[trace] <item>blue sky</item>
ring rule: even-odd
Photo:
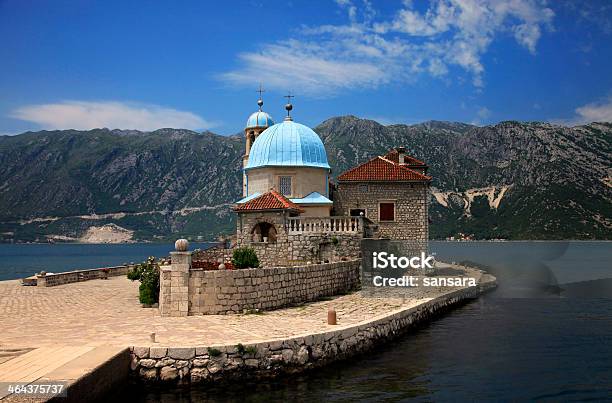
[[[0,134],[16,134],[27,130],[101,127],[150,130],[161,127],[181,127],[233,135],[242,130],[248,115],[256,109],[258,83],[265,86],[264,107],[276,120],[282,119],[285,93],[294,93],[294,120],[313,126],[330,117],[349,114],[376,120],[384,124],[417,122],[434,119],[489,124],[503,120],[546,121],[569,124],[612,119],[612,2],[547,2],[536,0],[489,0],[382,1],[346,0],[205,2],[201,1],[62,1],[0,0]]]

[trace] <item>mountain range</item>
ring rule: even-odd
[[[29,132],[14,136],[0,136],[0,240],[7,242],[36,241],[74,241],[100,238],[98,230],[105,234],[119,232],[122,240],[170,240],[182,235],[192,239],[211,240],[221,234],[232,234],[235,223],[231,206],[241,195],[241,161],[244,150],[244,135],[223,136],[208,132],[199,133],[181,129],[164,129],[149,131],[95,129],[87,131],[68,130]],[[431,238],[520,239],[612,239],[612,123],[593,123],[581,126],[567,127],[546,123],[509,121],[483,127],[461,123],[433,121],[412,125],[382,125],[374,121],[350,116],[329,118],[314,129],[325,143],[333,176],[402,144],[411,155],[426,162],[433,178],[430,210]]]

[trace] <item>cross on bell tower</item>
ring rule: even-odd
[[[257,103],[259,107],[259,111],[263,110],[262,109],[263,103],[263,99],[262,95],[265,91],[263,88],[262,84],[260,82],[259,87],[259,88],[256,92],[260,93],[259,94],[259,98]]]

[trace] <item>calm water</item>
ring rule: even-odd
[[[50,272],[59,272],[80,269],[119,265],[132,262],[138,263],[143,261],[150,256],[168,256],[170,251],[174,251],[174,245],[169,243],[143,243],[141,244],[0,244],[0,280],[6,280],[27,277],[43,270]],[[208,244],[204,243],[192,243],[191,248],[205,249]]]
[[[433,242],[430,247],[440,260],[469,261],[486,266],[498,277],[500,285],[497,291],[463,305],[397,340],[356,358],[305,374],[264,382],[235,384],[218,388],[161,389],[132,385],[115,393],[111,400],[128,400],[138,402],[253,401],[332,401],[336,402],[361,401],[518,401],[531,400],[554,401],[611,400],[612,391],[612,242],[548,242],[460,243]],[[91,261],[88,254],[119,258],[117,263],[153,254],[156,247],[165,255],[172,245],[124,245],[110,247],[114,252],[108,252],[109,246],[73,245],[73,253],[82,257],[80,267]],[[1,253],[18,248],[23,245],[11,245]],[[119,257],[120,249],[134,258]],[[91,248],[88,253],[76,252],[82,247]],[[48,252],[67,245],[52,245]],[[3,255],[3,261],[11,261],[17,252],[7,258]],[[46,259],[59,258],[55,252]]]

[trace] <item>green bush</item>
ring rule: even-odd
[[[252,248],[246,247],[242,247],[234,250],[232,260],[234,267],[238,269],[251,268],[255,268],[259,267],[259,261],[257,256],[255,252]]]
[[[242,355],[244,354],[246,350],[244,345],[240,343],[235,346],[238,354]]]
[[[153,304],[159,302],[159,296],[160,284],[159,280],[160,274],[159,266],[154,257],[149,257],[146,262],[137,265],[131,270],[127,272],[127,278],[133,281],[138,279],[141,283],[139,287],[139,299],[142,304]]]
[[[248,355],[255,356],[257,353],[257,348],[254,346],[248,346],[246,347],[242,344],[240,343],[235,346],[238,354],[243,355]]]

